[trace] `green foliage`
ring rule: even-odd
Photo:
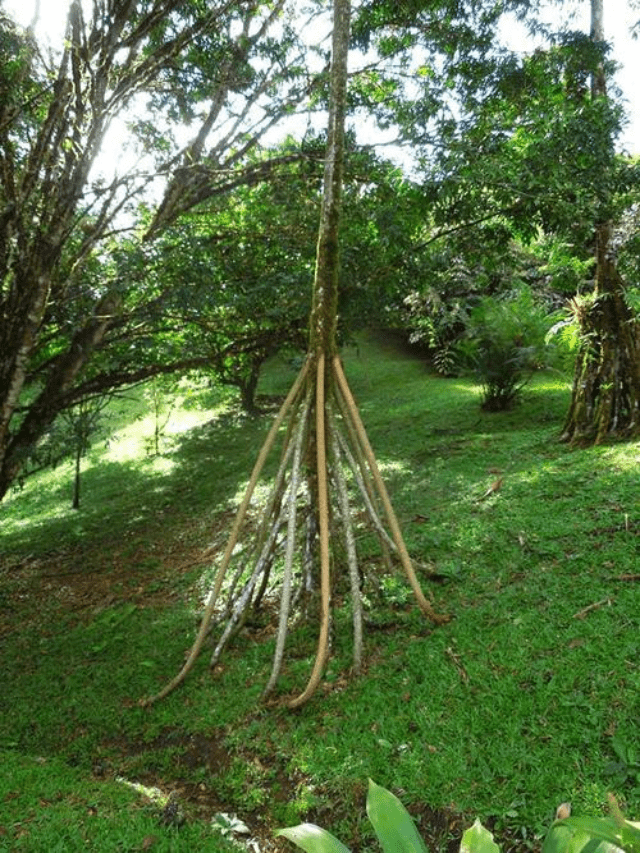
[[[71,457],[75,458],[76,464],[73,505],[76,509],[79,504],[80,470],[81,461],[89,452],[97,436],[108,442],[108,430],[104,421],[108,420],[110,413],[104,411],[112,402],[114,395],[109,393],[97,396],[84,398],[64,411],[42,438],[26,450],[23,466],[16,484],[21,489],[28,478],[48,468],[55,469]]]
[[[403,139],[413,144],[429,146],[438,138],[450,117],[450,112],[442,105],[465,89],[476,90],[483,87],[495,67],[490,48],[495,39],[496,23],[502,8],[495,5],[439,0],[430,3],[420,0],[398,3],[391,0],[367,0],[354,9],[353,40],[357,46],[366,51],[375,49],[385,62],[384,77],[387,84],[387,96],[382,103],[378,98],[379,86],[362,87],[359,92],[362,102],[383,126],[399,125]],[[419,80],[420,86],[411,85]],[[508,5],[517,6],[517,1]]]
[[[558,313],[555,321],[546,334],[546,341],[554,350],[556,364],[568,374],[575,364],[575,360],[585,340],[582,330],[582,322],[585,313],[590,310],[594,302],[595,294],[590,293],[585,295],[579,294],[570,299],[567,303],[564,311]]]
[[[41,86],[36,68],[36,47],[32,37],[17,27],[0,7],[0,124],[8,147],[12,153],[21,158],[24,154],[23,141],[25,136],[33,132],[38,120],[42,118],[50,100],[51,94]],[[0,187],[0,199],[5,200],[5,190]]]
[[[411,290],[404,299],[404,323],[409,330],[411,340],[421,342],[429,347],[437,370],[445,375],[454,375],[458,369],[455,357],[455,346],[467,327],[470,312],[484,294],[500,295],[512,291],[536,265],[533,255],[514,240],[503,222],[496,220],[452,233],[438,238],[438,227],[427,228],[423,222],[423,237],[426,231],[428,238],[414,255]]]
[[[593,258],[586,252],[551,233],[539,234],[535,241],[528,246],[536,265],[538,282],[544,294],[556,301],[571,297],[589,287],[593,272]]]
[[[459,125],[452,125],[450,141],[430,164],[426,184],[432,188],[437,223],[475,221],[480,210],[486,218],[501,215],[507,219],[513,232],[527,242],[536,238],[538,230],[568,237],[576,247],[576,255],[585,252],[595,222],[613,216],[620,207],[631,174],[615,153],[615,139],[620,127],[621,111],[612,99],[592,98],[588,83],[590,74],[604,61],[603,48],[577,32],[559,37],[557,43],[547,50],[541,49],[521,59],[509,56],[497,63],[484,88],[470,94],[466,103],[466,115]]]
[[[279,830],[277,835],[284,837],[291,841],[307,853],[350,853],[349,849],[329,832],[313,824],[306,823],[295,827],[291,827]]]
[[[457,346],[463,365],[472,369],[482,387],[483,397],[482,407],[488,411],[502,411],[513,405],[534,370],[540,368],[545,362],[545,350],[546,336],[550,323],[549,316],[529,287],[521,286],[518,290],[502,297],[483,296],[469,314],[465,336]]]
[[[614,781],[618,785],[630,782],[634,784],[640,785],[640,750],[633,742],[629,742],[615,735],[612,739],[612,747],[616,757],[614,761],[606,768],[608,774]]]
[[[568,818],[554,823],[547,836],[541,853],[638,853],[640,849],[640,826],[626,821],[619,815],[616,819],[594,818]],[[367,811],[383,853],[426,853],[426,846],[420,837],[410,816],[398,798],[389,791],[369,780]],[[308,853],[349,853],[348,849],[330,833],[313,824],[308,823],[280,830],[277,834],[287,838]],[[459,853],[500,853],[500,847],[494,842],[492,834],[478,820],[463,833]]]
[[[373,826],[384,853],[426,853],[426,849],[409,814],[396,796],[370,779],[367,801],[367,814]]]
[[[465,831],[462,837],[460,849],[460,853],[499,853],[499,848],[493,839],[493,834],[486,829],[477,818],[473,825]]]
[[[87,396],[144,380],[154,374],[192,369],[207,364],[207,353],[188,347],[187,322],[179,312],[166,313],[180,301],[166,294],[171,285],[160,274],[152,240],[185,213],[210,198],[229,195],[236,187],[259,184],[281,165],[300,156],[300,140],[286,158],[267,163],[268,152],[258,150],[262,136],[309,98],[315,78],[306,64],[308,54],[295,28],[283,13],[284,2],[185,3],[169,0],[157,16],[147,1],[121,14],[119,2],[106,17],[96,4],[83,15],[77,5],[69,4],[65,41],[48,51],[38,46],[29,28],[25,34],[0,12],[0,154],[4,176],[0,188],[0,353],[0,390],[4,440],[0,444],[0,492],[3,497],[17,476],[27,454],[63,411]],[[119,117],[126,123],[132,97],[137,99],[138,120],[128,125],[127,157],[111,164],[100,158],[111,123]],[[253,354],[261,342],[242,340],[237,343],[241,355]],[[148,191],[156,181],[163,186],[159,192]],[[141,171],[134,162],[147,163]]]
[[[426,848],[409,814],[396,796],[370,779],[367,800],[367,813],[384,853],[426,853]],[[287,838],[308,853],[349,853],[348,848],[328,832],[312,824],[307,823],[294,827],[282,829],[277,834]]]
[[[554,823],[546,838],[542,848],[542,853],[621,853],[638,853],[640,849],[640,824],[635,824],[624,820],[619,812],[614,818],[571,817]]]
[[[636,312],[640,307],[640,300],[637,287],[640,283],[640,209],[637,177],[640,170],[640,158],[636,158],[626,162],[627,169],[632,177],[629,182],[636,185],[626,196],[626,207],[622,214],[617,221],[613,238],[618,254],[618,268],[623,278],[629,286],[627,296],[628,300]]]
[[[128,239],[112,247],[112,274],[121,282],[125,313],[84,371],[84,384],[90,387],[131,380],[173,369],[184,372],[189,366],[209,370],[213,381],[238,388],[245,410],[256,413],[255,390],[262,366],[268,358],[281,351],[300,351],[306,348],[322,183],[323,139],[308,139],[303,146],[290,138],[276,148],[254,152],[248,159],[257,169],[267,161],[281,159],[280,166],[259,180],[212,199],[183,216],[152,243],[140,245]],[[405,282],[398,274],[404,246],[410,241],[418,215],[411,189],[395,166],[353,146],[349,148],[344,195],[344,250],[342,254],[342,285],[339,303],[341,335],[344,340],[365,325],[378,325],[387,319],[389,306]],[[72,331],[86,305],[81,298],[60,307],[56,322]],[[95,269],[96,278],[82,281],[84,291],[101,290],[100,269]],[[61,334],[57,346],[64,349],[69,339]]]
[[[411,343],[425,343],[433,354],[434,368],[444,376],[456,375],[459,367],[455,351],[455,344],[466,327],[473,293],[443,293],[432,285],[419,291],[414,290],[403,300],[406,311],[406,321],[410,330],[409,339]]]
[[[619,578],[637,573],[638,507],[636,443],[570,451],[556,440],[568,400],[568,381],[558,373],[536,372],[516,409],[492,415],[477,409],[479,390],[469,378],[436,378],[390,335],[362,338],[341,353],[398,512],[411,555],[438,573],[422,575],[437,604],[457,616],[447,627],[430,631],[401,585],[389,582],[372,537],[360,537],[357,546],[366,559],[367,674],[352,679],[350,643],[336,639],[323,696],[295,716],[278,706],[255,707],[274,652],[264,620],[246,624],[230,649],[229,664],[212,674],[203,660],[190,687],[143,711],[136,702],[173,673],[195,631],[195,616],[210,581],[211,567],[200,562],[205,547],[224,548],[231,510],[237,503],[269,420],[240,418],[228,395],[202,388],[199,410],[175,407],[162,458],[149,458],[145,442],[154,432],[153,417],[145,417],[142,388],[118,402],[110,449],[95,441],[86,468],[86,496],[79,514],[68,507],[68,465],[33,477],[0,508],[1,650],[0,743],[15,756],[42,756],[69,767],[89,786],[93,765],[103,763],[108,784],[114,775],[194,795],[193,808],[202,815],[210,800],[270,836],[274,828],[315,820],[353,849],[378,849],[364,806],[367,776],[401,794],[430,850],[446,850],[477,814],[504,850],[538,850],[556,802],[572,800],[576,814],[597,814],[612,789],[630,816],[640,811],[640,793],[632,762],[637,760],[640,637],[636,631],[638,584]],[[288,360],[277,357],[266,366],[259,391],[268,396],[285,394],[295,373]],[[303,627],[293,637],[299,655],[286,674],[288,688],[300,685],[318,637]],[[476,501],[496,477],[494,468],[503,472],[503,487],[485,501]],[[24,800],[36,804],[44,790],[34,781],[24,784]],[[117,840],[106,834],[96,853],[117,848]],[[174,852],[185,849],[181,830],[172,836]],[[623,770],[610,733],[625,747]],[[338,585],[334,618],[345,619]]]

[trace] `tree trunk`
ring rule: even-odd
[[[331,391],[332,376],[331,363],[337,352],[336,341],[340,263],[340,225],[344,164],[344,146],[348,67],[348,55],[351,11],[349,0],[334,0],[330,99],[322,201],[317,246],[312,305],[310,320],[309,353],[312,365],[308,382],[315,384],[319,358],[323,357],[324,399]],[[308,478],[312,509],[316,514],[316,529],[320,529],[320,520],[317,515],[322,498],[318,492],[317,469],[317,441],[318,423],[315,429],[310,430],[308,452]]]
[[[562,434],[562,440],[574,443],[599,443],[609,437],[628,437],[640,433],[640,338],[637,319],[625,299],[625,285],[617,269],[615,254],[611,239],[611,222],[601,222],[596,227],[596,271],[595,292],[592,300],[574,300],[582,344],[576,362],[571,403]],[[599,43],[605,40],[603,17],[603,0],[591,0],[591,38]],[[607,96],[604,72],[601,66],[592,77],[592,98],[603,98]]]
[[[563,440],[578,443],[599,443],[609,437],[626,437],[640,433],[640,345],[637,320],[625,299],[625,285],[616,267],[616,262],[611,250],[610,226],[605,223],[597,227],[596,291],[593,300],[575,303],[582,343],[577,359],[574,377],[572,399],[562,435]]]
[[[112,349],[105,362],[118,364],[119,346],[128,333],[137,339],[137,323],[122,322],[122,335],[110,339],[88,297],[100,298],[110,288],[109,260],[95,283],[86,265],[105,255],[119,269],[118,217],[160,177],[169,179],[163,196],[146,227],[148,240],[183,213],[207,199],[268,178],[275,168],[303,157],[302,152],[251,163],[264,134],[293,107],[310,96],[312,88],[298,85],[303,72],[282,73],[283,55],[271,31],[279,26],[286,0],[212,0],[201,4],[162,0],[140,4],[127,0],[73,1],[69,6],[66,34],[59,53],[49,55],[0,15],[0,61],[12,67],[0,76],[0,501],[16,478],[33,447],[61,411],[90,391],[90,383],[107,390],[127,369],[97,374],[83,382],[88,362],[97,348]],[[95,161],[111,122],[129,108],[133,97],[153,94],[162,80],[164,118],[158,133],[168,133],[191,97],[180,81],[185,77],[197,78],[215,68],[208,94],[208,106],[190,141],[178,151],[169,144],[165,160],[153,173],[127,166],[105,182],[92,178]],[[155,296],[139,306],[136,285],[125,276],[116,282],[126,295],[135,292],[136,311],[152,326],[157,304]],[[280,45],[295,66],[297,52],[284,27]],[[158,362],[136,371],[147,375],[166,372]],[[274,110],[263,109],[262,100],[274,86]],[[217,56],[207,60],[204,45],[216,45]],[[254,61],[260,62],[260,72],[246,76]],[[157,27],[159,20],[172,18],[172,26]],[[237,120],[227,122],[229,108]]]
[[[339,248],[339,230],[344,164],[344,147],[350,23],[350,3],[345,0],[335,0],[334,5],[334,29],[332,53],[331,91],[324,179],[324,188],[317,250],[312,309],[310,321],[310,354],[317,357],[321,352],[325,354],[327,366],[336,351],[336,332],[340,257]]]
[[[249,375],[244,379],[240,379],[238,385],[240,391],[241,403],[244,412],[251,417],[255,417],[260,414],[260,410],[256,402],[256,396],[262,363],[262,360],[252,365]]]
[[[3,498],[23,466],[25,449],[32,447],[54,421],[65,403],[65,394],[71,387],[75,379],[107,332],[112,316],[102,312],[99,305],[96,313],[73,338],[69,350],[60,357],[50,371],[47,383],[31,405],[26,416],[14,434],[6,437],[0,456],[0,500]]]
[[[74,484],[72,504],[72,508],[78,510],[80,506],[81,469],[82,448],[79,443],[76,449],[75,460],[74,480]]]
[[[181,683],[195,663],[214,622],[224,626],[210,661],[215,667],[229,640],[243,623],[250,609],[259,607],[268,585],[281,531],[286,528],[281,580],[277,581],[279,617],[272,671],[263,695],[268,696],[274,689],[283,665],[292,611],[300,596],[306,594],[308,577],[319,591],[317,616],[319,627],[315,660],[305,689],[287,704],[297,709],[316,693],[330,650],[332,573],[346,572],[350,589],[353,634],[353,671],[360,671],[363,651],[363,626],[362,573],[358,564],[355,535],[345,469],[350,470],[372,526],[384,548],[393,550],[424,614],[439,625],[450,617],[437,614],[422,592],[363,425],[338,357],[336,339],[339,268],[339,228],[341,200],[350,8],[350,0],[333,0],[334,22],[331,74],[331,90],[324,187],[310,323],[309,354],[261,449],[222,556],[197,635],[181,671],[157,694],[141,702],[146,705],[161,699]],[[252,495],[282,425],[287,426],[277,474],[256,528],[251,529],[245,565],[235,578],[246,577],[243,587],[234,580],[224,593],[225,579],[243,529]],[[300,492],[304,493],[302,513],[300,507]],[[220,598],[227,598],[217,614]]]

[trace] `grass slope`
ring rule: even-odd
[[[360,850],[376,849],[363,811],[367,776],[399,793],[435,850],[456,849],[462,826],[478,815],[513,849],[535,849],[559,802],[572,799],[575,813],[596,812],[612,789],[636,818],[640,813],[640,587],[637,576],[640,515],[637,442],[574,451],[556,442],[568,399],[567,384],[550,374],[536,377],[519,407],[505,414],[483,414],[476,388],[467,380],[433,378],[418,359],[382,341],[367,340],[345,352],[346,368],[413,556],[437,570],[438,582],[424,579],[438,608],[455,616],[449,625],[434,630],[422,619],[403,583],[386,574],[366,534],[358,542],[376,583],[368,583],[367,672],[351,681],[348,617],[337,606],[334,645],[323,694],[297,713],[257,703],[271,663],[272,634],[265,624],[247,630],[212,676],[203,657],[185,686],[148,711],[136,704],[175,673],[194,634],[198,604],[210,567],[201,560],[203,546],[224,541],[231,514],[270,419],[248,420],[236,414],[228,400],[199,397],[197,424],[181,432],[182,417],[194,419],[194,407],[174,410],[171,439],[161,457],[146,456],[144,440],[118,462],[118,431],[152,429],[122,412],[108,448],[96,447],[87,461],[80,512],[69,509],[70,470],[63,467],[31,481],[0,508],[2,529],[0,651],[4,684],[0,696],[0,850],[218,850],[226,845],[208,824],[214,812],[238,814],[265,849],[276,849],[273,828],[311,818]],[[294,636],[294,657],[284,673],[282,693],[301,687],[315,651],[315,630],[301,627]],[[174,793],[186,818],[178,827],[155,802],[133,794],[120,777]],[[262,393],[281,396],[294,375],[291,366],[275,361],[263,379]]]

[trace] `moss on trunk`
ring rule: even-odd
[[[562,439],[574,443],[598,443],[608,438],[622,438],[640,434],[640,340],[637,318],[626,301],[624,283],[617,269],[615,258],[611,250],[610,229],[609,224],[601,224],[597,231],[596,274],[596,288],[593,302],[580,304],[577,311],[582,343],[576,364],[571,404],[563,430]]]

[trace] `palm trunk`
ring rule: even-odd
[[[368,518],[384,549],[391,549],[401,566],[423,613],[437,624],[448,621],[448,616],[438,615],[423,594],[354,401],[339,361],[336,342],[339,266],[339,227],[341,202],[350,8],[350,0],[334,0],[334,22],[330,109],[324,187],[310,323],[309,355],[262,447],[227,542],[194,644],[182,669],[157,695],[143,701],[143,705],[159,700],[181,683],[193,666],[213,623],[225,625],[210,662],[216,665],[228,641],[243,623],[250,608],[259,608],[270,578],[279,531],[286,526],[283,578],[279,588],[280,608],[273,667],[264,696],[273,691],[284,663],[285,648],[294,602],[305,593],[309,567],[306,548],[300,548],[302,538],[309,545],[309,536],[297,526],[299,491],[306,480],[309,513],[306,520],[317,555],[310,559],[319,583],[318,638],[315,659],[306,687],[287,704],[294,709],[308,701],[317,691],[329,653],[332,575],[346,567],[351,592],[353,632],[353,671],[358,672],[363,658],[362,576],[358,566],[348,490],[342,467],[348,467],[366,506]],[[249,503],[266,458],[274,444],[280,426],[288,423],[280,465],[256,533],[251,532],[251,552],[245,564],[241,564],[225,593],[225,578],[245,522]],[[342,538],[346,561],[334,544]],[[297,553],[300,572],[293,572]],[[247,579],[242,587],[237,582],[243,575]],[[335,501],[329,500],[332,487]]]

